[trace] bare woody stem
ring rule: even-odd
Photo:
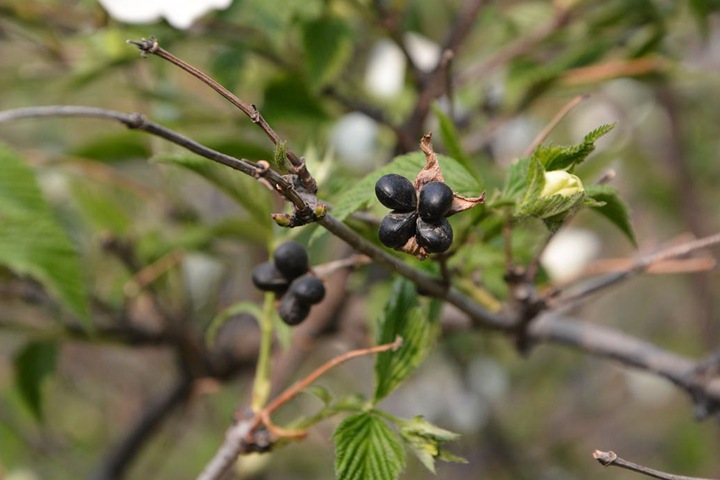
[[[127,113],[92,107],[76,106],[45,106],[14,109],[0,112],[0,123],[29,118],[52,117],[85,117],[116,121],[132,129],[144,131],[167,140],[201,156],[239,171],[253,177],[266,179],[272,187],[293,204],[298,211],[303,211],[309,208],[307,204],[295,190],[291,182],[286,178],[260,162],[256,163],[245,159],[239,159],[209,148],[189,138],[146,119],[141,113]]]
[[[165,60],[187,72],[209,86],[241,111],[266,134],[275,146],[284,142],[263,117],[255,105],[246,103],[209,76],[192,65],[177,57],[161,47],[155,38],[151,38],[138,41],[127,40],[128,42],[136,46],[145,54],[155,55]],[[317,183],[307,170],[304,160],[296,155],[292,150],[286,149],[286,156],[303,183],[304,187],[311,193],[315,193],[317,189]]]
[[[620,457],[614,451],[606,451],[595,450],[593,453],[593,458],[597,460],[602,466],[614,466],[640,473],[647,476],[664,480],[710,480],[701,478],[676,475],[649,468],[626,460]]]

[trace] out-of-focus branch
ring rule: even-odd
[[[593,294],[599,292],[628,279],[645,272],[654,265],[675,258],[687,255],[697,250],[714,246],[720,244],[720,232],[712,235],[678,245],[638,258],[623,270],[598,277],[584,282],[576,288],[571,286],[564,289],[568,293],[563,296],[563,291],[558,289],[548,292],[545,298],[554,298],[553,307],[570,307],[577,304]]]
[[[676,475],[649,468],[626,460],[620,457],[614,451],[605,451],[595,450],[593,453],[593,458],[597,460],[602,466],[614,466],[640,473],[647,476],[664,480],[709,480],[701,478]]]
[[[611,328],[582,322],[576,319],[562,316],[556,313],[549,312],[540,316],[529,328],[528,335],[536,344],[545,343],[560,344],[600,358],[615,360],[628,367],[635,367],[665,378],[684,390],[690,395],[695,404],[697,417],[702,418],[715,412],[720,406],[720,376],[702,376],[698,371],[698,362],[663,349],[649,342],[641,340]]]
[[[115,447],[111,449],[91,478],[95,480],[110,480],[123,478],[133,459],[142,449],[166,418],[174,412],[176,408],[186,401],[192,393],[193,382],[191,378],[182,376],[168,390],[160,394],[154,399]]]

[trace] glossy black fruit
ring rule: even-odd
[[[307,249],[298,243],[290,241],[284,243],[277,247],[273,255],[276,268],[285,276],[287,280],[291,281],[307,272],[309,268],[309,263]]]
[[[422,247],[429,253],[441,253],[447,251],[451,246],[453,239],[453,231],[451,226],[447,219],[441,217],[438,220],[426,221],[421,218],[417,219],[417,233],[416,237],[418,244]]]
[[[309,275],[304,275],[294,280],[290,285],[288,293],[294,295],[301,301],[310,304],[316,304],[322,301],[326,292],[323,282],[316,277]]]
[[[417,214],[414,212],[405,213],[391,212],[382,219],[378,234],[379,240],[386,246],[392,248],[396,248],[405,244],[411,237],[415,235]]]
[[[425,185],[420,192],[418,208],[421,218],[428,220],[438,219],[444,217],[451,207],[453,200],[453,194],[452,189],[442,182],[434,181]]]
[[[288,288],[289,282],[275,266],[272,262],[267,262],[257,265],[252,272],[252,283],[259,289],[265,291],[270,291],[278,293],[284,292]]]
[[[278,311],[280,318],[287,324],[291,326],[297,325],[307,318],[311,307],[309,303],[304,302],[293,294],[287,293],[282,298]]]
[[[416,192],[412,183],[406,178],[397,174],[388,174],[381,177],[375,184],[375,192],[378,199],[384,206],[398,212],[410,212],[415,210],[417,201]]]

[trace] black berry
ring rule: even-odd
[[[426,220],[432,220],[444,217],[451,207],[453,200],[453,191],[443,182],[434,181],[425,185],[420,192],[418,207],[420,217]]]
[[[415,210],[417,201],[416,192],[412,183],[406,178],[397,174],[388,174],[381,177],[375,184],[375,192],[378,199],[384,206],[398,212],[410,212]]]
[[[297,325],[307,318],[311,307],[309,303],[304,302],[293,294],[287,293],[282,298],[278,311],[280,318],[287,324],[291,326]]]
[[[277,247],[273,255],[276,268],[285,276],[287,280],[291,281],[307,272],[309,268],[309,263],[308,254],[305,248],[298,243],[290,241],[284,243]]]
[[[383,218],[379,230],[378,236],[380,241],[386,246],[392,248],[402,247],[411,237],[415,235],[417,214],[415,212],[403,213],[391,212]]]
[[[259,289],[265,291],[270,291],[278,293],[284,292],[288,287],[289,282],[275,266],[272,262],[266,262],[258,265],[252,270],[252,283]]]
[[[442,217],[436,220],[428,221],[419,218],[417,221],[417,243],[429,253],[441,253],[447,251],[451,246],[453,239],[453,231],[451,226],[447,219]]]
[[[304,275],[294,280],[290,285],[288,295],[294,295],[301,301],[310,304],[316,304],[322,301],[326,292],[323,282],[316,277],[309,275]]]

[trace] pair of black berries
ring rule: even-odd
[[[452,189],[442,182],[438,181],[429,182],[420,189],[419,198],[413,185],[407,178],[397,174],[388,174],[383,176],[376,182],[375,191],[378,200],[393,211],[383,218],[379,230],[379,240],[386,246],[392,248],[400,248],[415,235],[417,243],[429,253],[440,253],[449,250],[453,240],[453,230],[445,216],[452,206],[454,195]]]
[[[259,290],[275,292],[276,296],[281,297],[278,312],[281,319],[287,324],[292,326],[300,324],[308,316],[311,306],[322,301],[325,295],[325,288],[321,280],[309,273],[309,262],[307,250],[301,245],[295,242],[286,242],[277,247],[273,254],[273,260],[257,265],[252,271],[252,281]]]

